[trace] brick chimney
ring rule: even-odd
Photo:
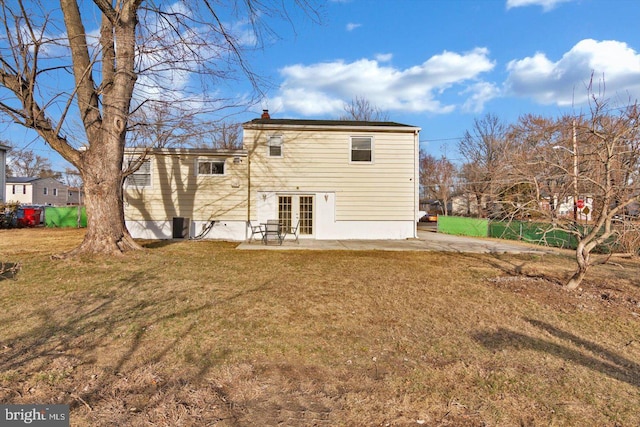
[[[261,119],[270,119],[270,115],[268,109],[264,109],[262,115],[261,114]]]

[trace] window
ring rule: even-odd
[[[53,190],[53,196],[57,196],[58,194],[58,190],[59,189],[55,188]]]
[[[16,194],[16,187],[14,184],[12,187],[12,194]]]
[[[372,137],[352,137],[350,150],[351,152],[350,156],[351,162],[372,162],[373,144]]]
[[[23,194],[26,194],[26,190],[27,186],[25,185],[22,186],[23,190]]]
[[[130,186],[141,187],[147,187],[151,186],[151,160],[143,160],[140,164],[139,168],[136,170],[126,178],[126,184]],[[129,167],[135,167],[138,162],[137,160],[129,160]]]
[[[49,188],[45,187],[43,189],[43,194],[46,195],[48,194],[48,189]]]
[[[198,160],[198,175],[224,175],[225,171],[225,160]]]
[[[282,146],[283,141],[282,140],[282,136],[270,136],[268,142],[268,157],[283,157]]]

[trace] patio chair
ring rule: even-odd
[[[299,219],[296,223],[295,227],[291,226],[285,233],[284,239],[285,237],[286,239],[286,235],[290,234],[294,236],[294,241],[297,242],[298,242],[298,238],[299,236],[298,231],[300,223]]]
[[[268,220],[265,226],[263,237],[263,243],[268,244],[270,240],[277,240],[281,246],[284,238],[284,234],[282,233],[282,229],[280,224],[278,220]]]
[[[250,243],[255,235],[258,234],[260,235],[260,239],[263,240],[264,236],[264,231],[262,225],[254,225],[250,222],[252,221],[247,221],[247,226],[251,231],[248,242]]]

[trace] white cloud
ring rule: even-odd
[[[544,11],[549,11],[553,9],[558,5],[562,3],[574,1],[576,0],[507,0],[507,9],[519,7],[534,6],[542,6]]]
[[[473,85],[472,85],[462,92],[463,94],[470,93],[471,95],[464,103],[462,106],[462,111],[465,112],[475,113],[477,114],[483,111],[485,103],[492,99],[500,96],[500,91],[495,84],[487,82],[479,82]]]
[[[388,62],[392,60],[393,56],[393,54],[389,53],[385,54],[377,54],[375,55],[375,59],[379,62]]]
[[[382,65],[380,60],[362,59],[349,63],[339,60],[308,65],[297,64],[285,67],[279,71],[284,78],[279,94],[269,102],[281,110],[307,115],[338,115],[342,112],[344,103],[357,97],[363,97],[382,110],[394,111],[448,113],[454,110],[457,106],[443,102],[438,98],[454,86],[461,88],[458,93],[472,93],[473,101],[468,101],[469,108],[474,109],[483,104],[483,95],[495,96],[495,91],[488,90],[488,86],[474,86],[470,89],[466,89],[466,84],[477,85],[479,76],[493,69],[495,64],[489,58],[488,49],[478,48],[466,53],[444,52],[430,58],[421,64],[404,69]],[[468,102],[462,99],[459,103]],[[388,59],[386,55],[381,59]]]
[[[356,23],[348,23],[346,26],[346,30],[350,32],[362,26],[362,24]]]
[[[543,53],[538,52],[534,56],[509,62],[507,69],[509,73],[505,87],[510,95],[532,98],[541,104],[555,104],[561,106],[568,106],[574,103],[579,104],[586,101],[586,88],[593,74],[596,82],[604,79],[607,92],[604,96],[611,97],[617,94],[634,99],[640,97],[640,55],[625,43],[616,41],[598,41],[586,38],[578,43],[559,60],[554,62]]]

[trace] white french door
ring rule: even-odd
[[[278,217],[280,222],[289,230],[299,222],[298,234],[302,236],[310,236],[314,234],[314,195],[278,195]]]

